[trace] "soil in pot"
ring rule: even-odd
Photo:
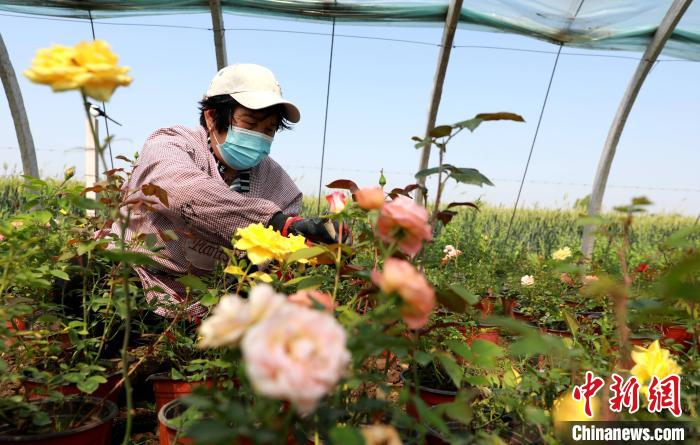
[[[34,431],[22,432],[16,431],[17,425],[10,425],[0,426],[0,445],[98,445],[109,444],[113,420],[118,412],[117,405],[107,400],[103,401],[93,397],[78,397],[66,399],[60,402],[48,401],[35,401],[48,413],[53,422],[48,426]],[[69,423],[88,417],[82,424],[76,427],[66,428]],[[55,426],[58,424],[64,425],[59,429]]]

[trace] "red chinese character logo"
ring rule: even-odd
[[[598,391],[604,384],[604,380],[599,377],[595,377],[591,371],[587,371],[584,384],[579,386],[575,386],[573,390],[573,400],[579,401],[585,399],[584,411],[587,417],[594,417],[591,408],[590,399],[595,396]]]
[[[616,412],[621,412],[623,406],[628,408],[630,413],[634,413],[638,411],[639,407],[639,393],[640,385],[636,377],[632,376],[625,382],[623,378],[614,372],[612,375],[613,383],[610,388],[613,394],[609,401],[611,411]]]
[[[660,380],[655,376],[652,377],[648,390],[648,396],[649,400],[648,409],[649,413],[660,412],[665,409],[669,409],[672,414],[677,417],[681,416],[680,395],[680,376],[673,374]]]

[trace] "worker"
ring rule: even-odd
[[[221,69],[214,77],[199,105],[200,114],[199,125],[193,129],[178,125],[157,130],[147,138],[130,176],[123,188],[122,201],[155,198],[144,194],[143,185],[153,184],[167,192],[167,206],[160,202],[151,209],[132,206],[125,238],[128,242],[140,234],[155,234],[157,254],[152,256],[155,265],[134,267],[141,280],[148,302],[157,303],[156,314],[170,317],[184,306],[191,317],[203,316],[206,309],[195,301],[186,301],[186,288],[176,279],[186,274],[203,275],[213,271],[219,262],[226,262],[228,258],[221,248],[230,248],[235,230],[259,222],[286,234],[298,234],[315,243],[333,243],[345,241],[335,225],[327,220],[300,218],[302,194],[282,167],[268,155],[276,132],[289,128],[300,120],[300,112],[296,106],[282,97],[280,86],[272,72],[263,66],[252,64],[234,64]],[[120,233],[116,223],[113,231]],[[134,250],[147,251],[144,246]]]

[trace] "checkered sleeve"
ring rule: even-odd
[[[274,213],[281,211],[280,207],[272,201],[262,198],[248,197],[232,190],[220,179],[211,176],[199,165],[195,162],[196,153],[191,141],[184,135],[173,129],[161,129],[155,133],[146,141],[137,165],[132,173],[131,183],[138,189],[145,184],[151,183],[159,186],[167,192],[169,204],[167,208],[159,204],[157,210],[178,226],[211,243],[226,246],[230,245],[235,229],[254,223],[267,223]]]

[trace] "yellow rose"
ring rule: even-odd
[[[75,48],[77,53],[75,58],[76,62],[86,70],[88,74],[83,83],[82,88],[83,92],[87,95],[101,101],[108,101],[116,88],[119,86],[128,86],[133,79],[125,74],[129,71],[129,67],[121,67],[117,65],[118,57],[111,51],[109,45],[104,41],[100,40],[96,40],[92,42],[81,42]]]
[[[555,430],[561,434],[566,432],[566,425],[562,422],[572,422],[593,421],[598,420],[600,407],[600,401],[596,398],[591,398],[590,400],[593,417],[587,417],[584,410],[585,404],[585,398],[578,401],[574,399],[571,391],[565,393],[554,401],[551,412],[551,416]]]
[[[128,86],[133,79],[126,75],[129,67],[121,67],[117,65],[118,58],[110,49],[107,43],[100,40],[90,42],[82,42],[74,47],[67,47],[60,45],[53,45],[52,47],[38,50],[30,68],[24,72],[25,76],[33,82],[51,86],[53,91],[80,90],[86,95],[101,101],[108,101],[116,88],[120,86]]]
[[[75,63],[76,49],[58,45],[53,45],[52,47],[38,50],[30,68],[23,73],[31,81],[37,83],[50,85],[54,91],[62,91],[74,89],[79,89],[85,77],[85,69],[79,66]]]
[[[630,353],[635,365],[629,372],[637,378],[641,385],[649,382],[654,375],[660,380],[672,374],[681,374],[682,370],[668,350],[661,348],[658,339],[645,348],[636,346],[634,351]]]
[[[565,247],[563,248],[558,250],[553,253],[552,256],[553,259],[558,261],[562,261],[572,256],[572,252],[570,248],[569,247]]]
[[[270,227],[266,227],[259,223],[250,225],[248,227],[236,230],[236,234],[239,238],[234,245],[235,249],[246,250],[248,257],[253,264],[259,265],[271,260],[283,261],[291,253],[306,247],[304,236],[292,235],[285,237]]]

